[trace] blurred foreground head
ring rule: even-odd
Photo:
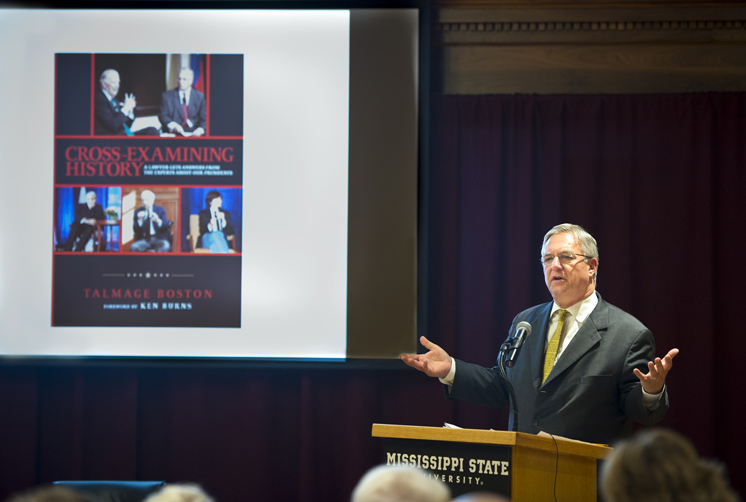
[[[98,499],[88,495],[80,493],[70,488],[62,486],[45,486],[35,488],[26,492],[16,495],[7,500],[7,502],[98,502]]]
[[[601,475],[601,492],[607,502],[697,502],[701,501],[714,502],[735,502],[739,500],[734,491],[729,487],[724,467],[718,462],[700,458],[693,444],[681,434],[665,429],[649,429],[641,432],[630,439],[619,442],[613,451],[604,463]]]
[[[451,501],[450,490],[446,484],[429,476],[425,471],[414,467],[404,466],[392,466],[382,465],[370,469],[361,479],[352,493],[351,502],[447,502]]]
[[[508,498],[502,495],[490,492],[471,492],[459,496],[454,499],[453,498],[453,502],[510,502]]]
[[[169,484],[155,493],[147,497],[144,502],[214,502],[214,499],[207,494],[199,485],[193,484]]]

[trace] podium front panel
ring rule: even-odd
[[[446,441],[424,441],[408,439],[386,438],[384,444],[386,465],[408,465],[421,468],[431,473],[433,478],[439,479],[450,486],[453,497],[473,491],[489,491],[504,495],[510,499],[512,470],[511,459],[511,450],[510,446],[452,442]]]

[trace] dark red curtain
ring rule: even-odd
[[[565,220],[583,225],[598,239],[600,250],[598,289],[605,299],[636,315],[655,332],[659,354],[675,346],[681,349],[668,383],[672,406],[663,424],[691,436],[702,454],[726,461],[738,489],[744,492],[744,443],[739,420],[745,411],[740,396],[740,354],[746,351],[738,297],[746,277],[738,258],[746,240],[746,94],[709,94],[604,96],[448,96],[435,98],[432,108],[430,168],[425,172],[423,272],[428,286],[421,323],[429,337],[456,357],[491,366],[513,316],[525,307],[549,300],[538,259],[541,239],[546,229]],[[381,443],[369,436],[372,422],[440,426],[445,421],[473,428],[505,428],[506,412],[444,401],[441,385],[395,362],[388,367],[335,364],[308,366],[167,363],[75,362],[45,364],[5,360],[0,365],[0,497],[34,485],[60,479],[149,479],[199,482],[221,502],[251,499],[274,501],[345,501],[363,471],[383,460]]]
[[[702,454],[725,460],[740,491],[746,491],[741,473],[746,472],[742,451],[746,446],[740,420],[746,410],[739,392],[746,379],[740,372],[741,355],[746,352],[746,340],[739,302],[746,275],[738,257],[746,245],[746,95],[734,93],[666,95],[515,95],[438,97],[433,106],[434,132],[429,204],[430,333],[450,352],[475,363],[491,364],[513,316],[524,308],[549,299],[538,260],[542,235],[556,223],[571,222],[584,226],[599,242],[600,259],[597,289],[605,299],[637,316],[655,333],[659,355],[674,347],[682,349],[668,380],[671,408],[662,425],[691,436]]]

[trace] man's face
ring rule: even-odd
[[[186,90],[192,86],[193,80],[193,76],[191,72],[187,71],[180,71],[178,78],[178,84],[180,90]]]
[[[120,78],[118,72],[113,71],[106,74],[105,78],[102,82],[102,86],[107,93],[113,98],[117,96],[120,85]]]
[[[211,200],[211,207],[214,208],[220,208],[222,205],[222,199],[221,197],[217,197]]]
[[[155,198],[154,194],[146,193],[141,195],[141,199],[144,206],[150,208],[152,207],[154,203]]]
[[[567,308],[587,297],[595,290],[593,276],[597,266],[597,261],[594,257],[586,263],[584,257],[578,256],[569,263],[563,264],[558,255],[565,253],[584,254],[572,233],[560,233],[552,236],[541,251],[544,258],[555,257],[548,263],[544,263],[545,282],[553,298],[560,307]]]
[[[93,192],[89,192],[91,193],[87,193],[86,198],[87,204],[91,209],[96,203],[97,198],[95,193]]]

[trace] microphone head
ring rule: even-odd
[[[525,321],[520,321],[516,328],[516,331],[523,329],[526,331],[526,336],[530,335],[532,331],[532,327],[531,324]]]

